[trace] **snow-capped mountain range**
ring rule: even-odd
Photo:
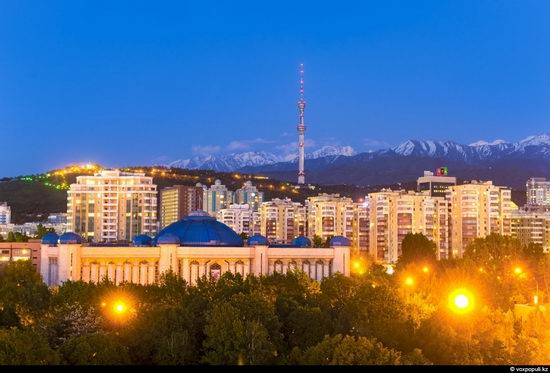
[[[462,160],[468,163],[490,159],[494,160],[512,157],[542,157],[542,159],[550,159],[550,134],[543,134],[535,136],[530,136],[520,141],[513,143],[507,142],[503,140],[497,140],[490,142],[481,140],[468,145],[464,145],[451,141],[435,141],[429,140],[425,141],[413,140],[408,140],[399,145],[392,148],[390,150],[401,156],[417,156],[439,158],[443,158],[451,160]]]
[[[248,152],[234,153],[216,156],[216,155],[199,156],[187,159],[173,161],[166,166],[173,167],[191,169],[207,169],[222,172],[231,172],[246,167],[256,167],[270,165],[282,162],[297,162],[297,155],[277,155],[270,152],[258,151]],[[314,151],[306,154],[306,159],[317,159],[321,158],[334,159],[341,157],[349,157],[355,155],[354,149],[349,146],[324,146]]]
[[[517,189],[525,188],[525,181],[531,177],[550,177],[550,133],[534,136],[530,136],[518,142],[507,142],[502,140],[488,141],[479,141],[466,145],[451,141],[415,140],[408,140],[394,147],[333,159],[329,157],[313,159],[306,163],[306,182],[325,184],[386,185],[404,182],[413,182],[426,170],[433,170],[441,166],[448,166],[450,174],[464,180],[492,180],[495,184],[510,186]],[[244,172],[262,174],[281,180],[296,181],[296,164],[288,162],[254,167],[250,166],[240,170]]]

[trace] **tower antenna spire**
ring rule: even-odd
[[[299,165],[298,176],[298,184],[305,184],[305,172],[304,168],[305,158],[305,125],[304,118],[306,103],[304,97],[304,64],[300,64],[300,88],[298,104],[299,121],[298,128],[298,143],[299,157],[298,161]]]

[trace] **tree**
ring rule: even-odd
[[[325,242],[322,238],[321,236],[315,235],[314,234],[312,245],[313,243],[313,247],[317,247],[318,248],[324,247]]]
[[[48,336],[49,342],[52,347],[57,348],[69,339],[85,335],[97,333],[101,331],[102,320],[95,309],[91,307],[85,307],[78,303],[73,303],[64,305],[57,306],[51,310],[41,322],[40,327],[44,330],[44,334]]]
[[[234,364],[271,364],[276,353],[276,349],[269,339],[269,334],[265,327],[257,320],[247,320],[237,308],[227,302],[215,304],[207,316],[206,335],[206,339],[204,342],[205,353],[202,361],[209,364]]]
[[[0,329],[0,365],[31,365],[58,364],[59,361],[58,356],[49,346],[46,339],[44,337],[30,329]]]
[[[7,238],[6,241],[9,242],[16,242],[16,240],[15,233],[13,232],[8,232]]]
[[[409,233],[404,238],[402,242],[402,253],[398,261],[398,266],[403,266],[410,263],[417,262],[415,263],[424,262],[434,262],[437,258],[436,244],[421,233]]]
[[[41,223],[37,225],[37,231],[35,237],[35,238],[40,239],[42,239],[44,235],[45,235],[48,233],[53,233],[56,231],[52,228],[48,228],[44,227]]]
[[[64,361],[71,365],[128,365],[130,361],[126,348],[117,341],[113,335],[98,333],[84,335],[72,338],[66,341],[61,347],[59,351]]]
[[[503,264],[509,263],[512,260],[521,258],[523,253],[523,249],[519,240],[506,236],[496,234],[492,234],[483,238],[478,238],[471,242],[466,248],[464,254],[464,258],[471,260],[477,264],[495,267],[499,267]]]
[[[20,319],[25,323],[32,322],[33,319],[46,311],[50,300],[50,294],[47,285],[43,282],[41,277],[30,261],[16,261],[8,264],[0,274],[0,307],[4,308],[7,306],[14,307]]]
[[[147,311],[122,333],[122,338],[129,350],[132,361],[138,364],[181,365],[195,364],[200,361],[199,354],[202,340],[197,339],[198,331],[204,328],[204,323],[195,324],[193,308],[187,305],[160,305]]]
[[[345,336],[339,334],[332,337],[327,336],[318,344],[307,349],[298,359],[300,364],[315,365],[397,365],[401,363],[401,353],[393,349],[387,348],[372,338]]]

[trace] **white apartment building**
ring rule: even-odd
[[[282,199],[277,198],[270,201],[264,202],[259,206],[260,224],[260,233],[268,239],[272,244],[290,244],[295,237],[306,235],[306,207],[298,202],[294,202],[288,198]]]
[[[203,186],[203,210],[215,218],[217,210],[228,208],[233,202],[233,191],[228,190],[226,186],[222,184],[220,180],[215,180],[215,183],[208,188],[205,186]]]
[[[342,197],[338,194],[326,194],[324,193],[317,196],[308,198],[305,203],[307,212],[307,232],[309,237],[319,236],[324,240],[336,236],[343,236],[351,240],[353,239],[353,225],[355,205],[352,199],[348,197]]]
[[[264,193],[259,191],[258,191],[257,187],[253,185],[251,181],[246,181],[243,186],[235,191],[234,198],[234,202],[237,204],[247,204],[255,211],[257,211],[264,198]]]
[[[436,244],[438,258],[446,258],[449,250],[448,243],[449,232],[448,221],[448,203],[443,197],[431,197],[429,191],[423,192],[382,190],[381,192],[372,193],[368,195],[370,223],[369,253],[378,261],[395,264],[402,252],[402,242],[405,236],[410,233],[421,233]]]
[[[511,235],[511,213],[518,208],[511,200],[511,190],[506,187],[494,186],[491,181],[481,182],[473,181],[466,184],[454,186],[447,192],[447,199],[450,205],[451,248],[453,257],[461,257],[468,244],[477,238],[482,238],[494,233],[502,235]]]
[[[216,212],[216,219],[220,222],[228,226],[238,234],[245,234],[250,237],[252,235],[260,233],[260,222],[259,213],[253,209],[249,204],[232,204],[227,208],[221,209]]]
[[[0,202],[0,225],[7,225],[11,223],[11,209],[7,202]]]
[[[527,203],[528,205],[541,206],[550,206],[550,181],[547,181],[546,178],[530,178],[526,183]]]
[[[157,187],[153,182],[153,178],[147,176],[143,173],[128,173],[117,170],[104,170],[92,176],[78,176],[76,183],[72,184],[68,192],[67,213],[67,230],[77,233],[83,237],[98,242],[108,242],[124,240],[130,241],[134,236],[142,234],[154,235],[157,231]]]

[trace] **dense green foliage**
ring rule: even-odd
[[[550,364],[550,319],[544,308],[525,305],[518,308],[517,303],[528,303],[538,286],[540,299],[546,299],[545,275],[550,267],[547,256],[536,247],[521,247],[517,241],[496,235],[474,242],[467,250],[464,259],[431,263],[427,272],[424,258],[402,263],[393,275],[387,275],[381,267],[371,263],[365,274],[348,277],[336,274],[319,283],[298,272],[260,277],[225,274],[217,281],[202,280],[194,287],[172,274],[165,274],[158,285],[143,286],[127,284],[117,287],[106,281],[99,284],[68,282],[55,289],[48,289],[29,263],[19,262],[8,265],[0,274],[0,364],[171,364],[298,364],[331,365],[356,364]],[[467,287],[475,296],[475,308],[467,314],[454,314],[448,306],[448,293],[458,287]],[[123,299],[129,308],[123,317],[116,317],[111,306],[116,299]],[[415,278],[414,286],[405,286],[403,280],[406,276]],[[522,265],[521,274],[513,269]]]
[[[417,263],[424,262],[433,263],[437,258],[436,244],[421,233],[413,234],[409,233],[404,238],[402,242],[402,254],[399,258],[399,265],[401,266],[416,262]]]

